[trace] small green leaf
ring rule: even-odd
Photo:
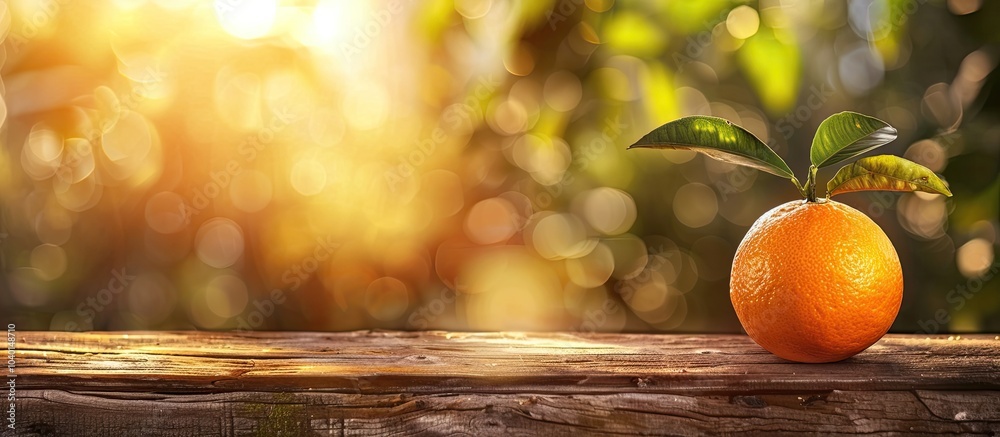
[[[872,117],[853,112],[840,112],[829,117],[821,123],[815,134],[811,148],[810,157],[812,164],[819,168],[828,166],[854,157],[893,141],[897,135],[897,131],[885,122]]]
[[[951,198],[952,195],[945,182],[929,169],[913,162],[900,157],[889,155],[879,155],[864,158],[841,168],[827,184],[828,196],[849,192],[860,191],[920,191],[942,194]]]
[[[703,153],[711,157],[722,161],[751,167],[792,180],[794,175],[785,162],[768,146],[749,132],[725,119],[707,116],[691,116],[668,122],[644,136],[628,148],[646,148],[692,150]]]

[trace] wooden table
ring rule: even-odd
[[[1000,338],[994,335],[932,336],[890,335],[864,353],[843,362],[819,365],[790,363],[761,350],[745,336],[528,333],[368,332],[314,333],[109,332],[100,333],[17,332],[16,435],[70,435],[74,436],[303,435],[559,435],[753,433],[945,433],[997,435],[1000,431]]]

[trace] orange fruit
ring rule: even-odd
[[[846,205],[833,201],[806,202],[799,200],[783,204],[762,215],[753,225],[737,249],[731,277],[731,300],[741,323],[750,337],[763,348],[780,357],[794,361],[816,363],[839,361],[863,351],[880,339],[889,329],[899,311],[903,286],[901,266],[895,249],[886,235],[868,216]]]

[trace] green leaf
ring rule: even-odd
[[[878,119],[854,112],[842,112],[830,116],[820,124],[813,139],[810,154],[811,163],[819,168],[831,165],[854,157],[893,141],[897,135],[897,131],[886,123]]]
[[[711,157],[722,161],[751,167],[786,178],[793,179],[794,175],[785,162],[768,146],[748,131],[722,118],[706,116],[691,116],[668,122],[644,136],[628,148],[646,148],[692,150],[703,153]]]
[[[945,182],[929,169],[913,162],[900,157],[889,155],[879,155],[861,159],[840,169],[834,177],[827,183],[828,196],[849,192],[860,191],[920,191],[942,194],[951,198],[952,195]]]

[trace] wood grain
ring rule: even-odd
[[[366,332],[342,333],[258,333],[144,332],[94,333],[18,332],[17,435],[538,435],[677,434],[888,433],[935,433],[996,435],[1000,430],[1000,338],[994,335],[916,337],[891,334],[864,353],[840,363],[803,365],[778,359],[739,335],[682,335],[523,333]]]

